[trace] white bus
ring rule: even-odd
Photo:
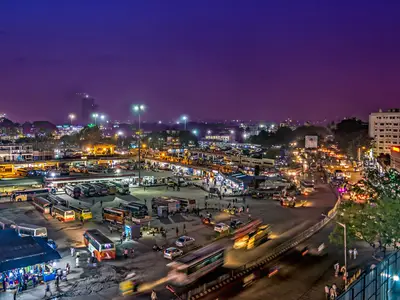
[[[129,194],[129,185],[128,183],[116,182],[112,182],[116,187],[118,193],[121,194]]]
[[[173,284],[178,286],[182,286],[187,285],[197,280],[201,277],[211,272],[217,268],[223,265],[224,261],[224,252],[225,250],[223,246],[219,244],[212,244],[207,246],[186,255],[182,257],[167,265],[171,269],[168,274],[169,281]]]
[[[52,205],[52,203],[48,200],[42,197],[35,197],[33,200],[32,204],[36,207],[36,209],[45,214],[50,214]]]
[[[26,236],[43,237],[43,238],[47,237],[47,229],[48,228],[35,225],[27,224],[21,224],[17,225],[14,225],[15,231],[21,236],[23,237]]]

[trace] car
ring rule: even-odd
[[[234,219],[236,220],[232,220],[230,224],[230,226],[232,229],[236,229],[244,225],[243,222],[242,222],[239,220]]]
[[[220,233],[229,230],[229,226],[227,224],[223,223],[219,223],[215,225],[214,230],[215,231]]]
[[[195,242],[195,239],[191,237],[187,236],[182,236],[175,242],[176,246],[180,247],[184,247],[192,244]]]
[[[172,260],[173,259],[176,257],[183,255],[183,251],[180,249],[174,247],[170,247],[164,250],[164,258]]]

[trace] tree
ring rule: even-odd
[[[79,133],[79,139],[91,144],[99,143],[101,141],[102,137],[102,135],[99,127],[97,126],[85,126]]]
[[[181,145],[186,146],[190,144],[192,144],[196,146],[198,145],[198,140],[197,136],[192,133],[193,132],[187,131],[180,131],[178,135]]]

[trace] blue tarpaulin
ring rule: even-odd
[[[14,230],[10,229],[11,230],[0,230],[0,272],[8,271],[13,269],[25,267],[60,259],[61,258],[58,252],[50,247],[45,239],[38,237],[20,237]]]

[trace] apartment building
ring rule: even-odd
[[[32,145],[28,144],[6,144],[4,145],[0,145],[0,160],[1,162],[22,161],[32,161],[33,159],[33,149]]]
[[[378,155],[383,154],[390,154],[392,146],[396,145],[400,145],[400,109],[391,109],[385,112],[381,110],[375,113],[371,113],[369,117],[369,135],[374,141],[374,154],[378,156]]]

